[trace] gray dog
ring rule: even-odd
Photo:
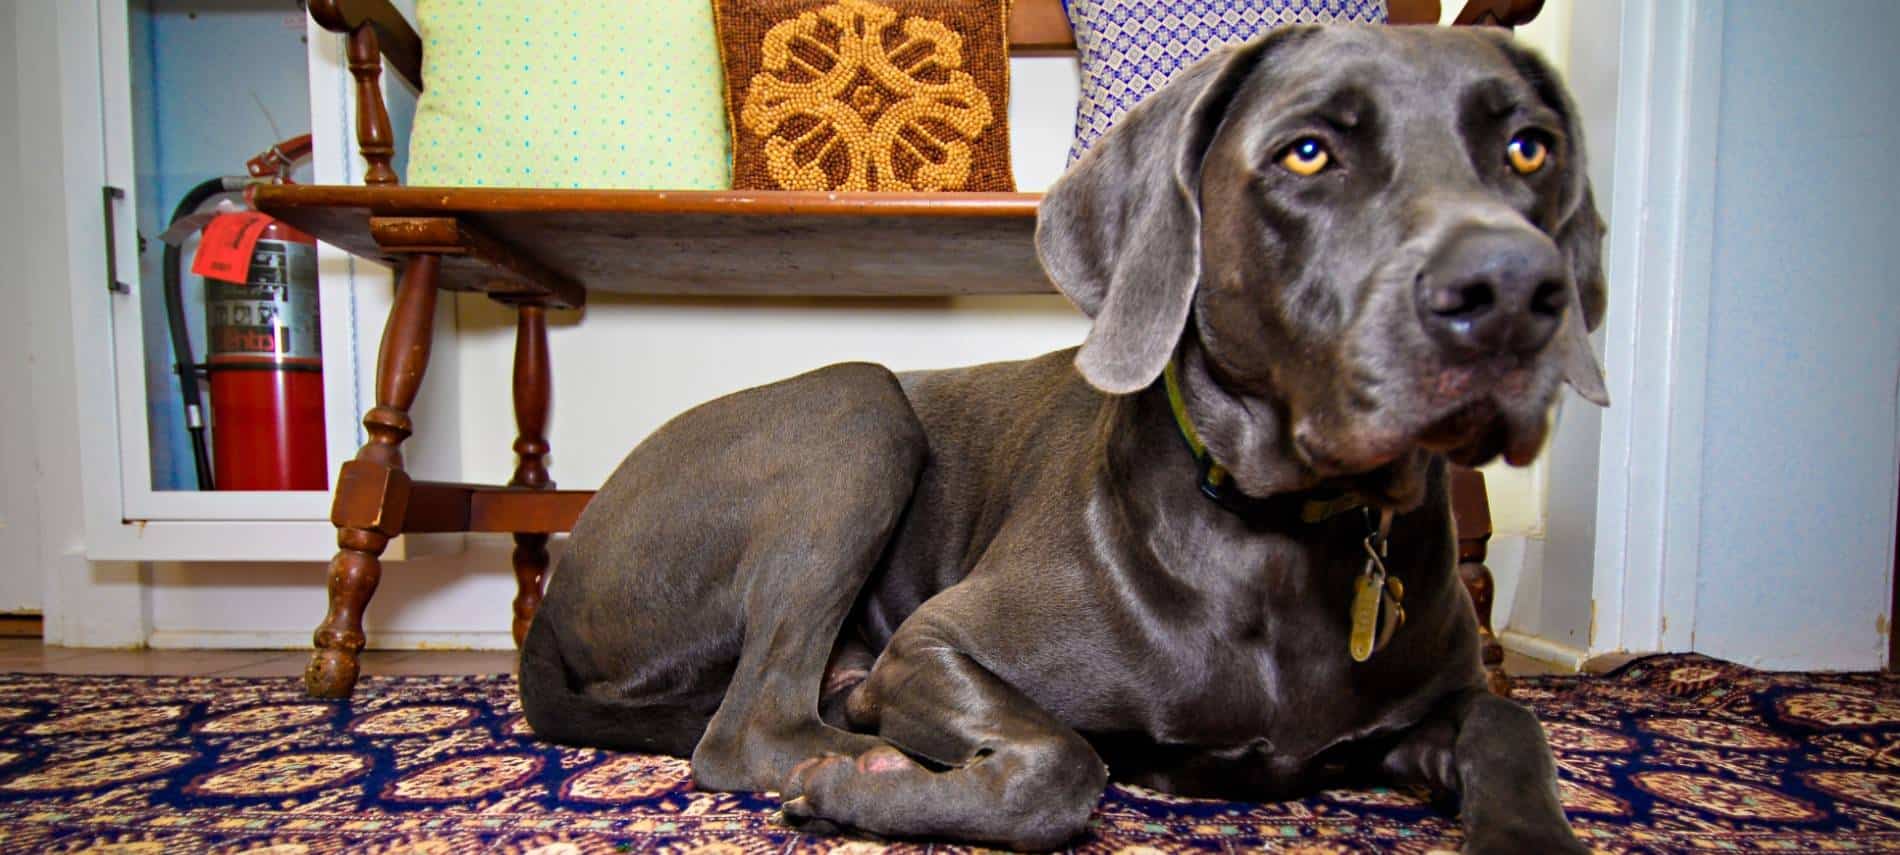
[[[689,756],[704,789],[779,791],[790,823],[1043,849],[1078,836],[1110,777],[1176,794],[1275,800],[1346,781],[1424,784],[1459,801],[1469,852],[1583,852],[1562,814],[1551,754],[1531,713],[1484,690],[1473,609],[1456,576],[1445,462],[1532,461],[1563,381],[1602,404],[1603,379],[1584,335],[1604,313],[1600,223],[1587,185],[1577,117],[1544,63],[1493,33],[1377,28],[1291,28],[1210,57],[1146,100],[1055,185],[1042,205],[1036,244],[1050,279],[1094,321],[1081,348],[1022,362],[899,375],[866,363],[835,366],[710,402],[670,421],[632,452],[582,515],[520,654],[522,703],[534,732],[556,742]]]

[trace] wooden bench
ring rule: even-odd
[[[379,84],[384,62],[421,91],[422,41],[387,0],[309,0],[309,13],[322,27],[344,35],[355,88],[359,148],[368,164],[364,186],[270,185],[255,189],[256,207],[352,254],[393,264],[401,274],[379,353],[374,407],[362,418],[369,440],[336,476],[332,514],[340,548],[329,569],[329,610],[318,630],[305,684],[314,697],[347,697],[353,689],[365,640],[361,617],[382,576],[380,557],[392,537],[420,532],[507,532],[515,536],[514,636],[518,644],[541,599],[550,535],[569,530],[593,491],[556,490],[545,463],[550,385],[546,310],[582,306],[590,292],[667,295],[880,297],[1053,292],[1037,263],[1032,240],[1039,194],[573,190],[401,187],[390,164],[396,146]],[[507,486],[413,481],[403,468],[401,446],[414,430],[408,413],[428,367],[436,296],[444,290],[480,292],[518,309],[513,378],[517,466]],[[1494,690],[1509,691],[1489,623],[1490,577],[1482,562],[1490,528],[1481,474],[1461,471],[1454,481],[1461,570],[1477,605]],[[1072,37],[1059,0],[1015,0],[1009,38],[1017,55],[1073,52]],[[1458,17],[1459,24],[1517,25],[1534,18],[1543,0],[1473,0]],[[1440,17],[1438,0],[1388,0],[1393,23],[1435,24]]]

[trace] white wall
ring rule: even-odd
[[[0,552],[0,556],[37,556],[39,552],[39,516],[35,500],[36,458],[34,451],[28,316],[21,312],[0,312]],[[23,79],[16,50],[15,6],[0,4],[0,44],[8,47],[0,62],[0,258],[18,258],[21,252],[26,216],[21,188],[20,120],[18,90]],[[0,560],[0,612],[38,610],[43,596],[40,570],[35,561]],[[28,289],[35,286],[17,267],[9,266],[0,271],[0,305],[24,306]]]
[[[1694,647],[1709,654],[1769,667],[1877,668],[1884,660],[1895,535],[1896,472],[1900,469],[1900,251],[1900,176],[1892,157],[1900,131],[1900,105],[1893,88],[1900,75],[1900,5],[1883,0],[1827,3],[1757,0],[1727,5],[1724,31],[1719,134],[1711,143],[1716,162],[1715,247],[1710,305],[1699,583],[1695,600]]]

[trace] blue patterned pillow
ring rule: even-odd
[[[1246,41],[1274,27],[1299,23],[1347,22],[1384,23],[1387,17],[1386,0],[1063,0],[1077,43],[1081,76],[1081,92],[1069,162],[1073,163],[1138,101],[1219,46]]]

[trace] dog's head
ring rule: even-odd
[[[1607,403],[1600,369],[1584,335],[1602,320],[1606,297],[1601,268],[1602,226],[1586,179],[1580,127],[1570,100],[1546,64],[1499,33],[1410,27],[1293,27],[1208,57],[1136,107],[1050,190],[1042,205],[1036,240],[1043,265],[1057,287],[1094,320],[1075,363],[1088,381],[1106,392],[1128,393],[1151,385],[1178,351],[1192,345],[1214,386],[1215,407],[1244,423],[1213,428],[1207,443],[1245,492],[1260,495],[1319,479],[1355,476],[1438,451],[1474,466],[1502,454],[1516,465],[1530,462],[1544,442],[1549,410],[1564,379],[1597,404]]]

